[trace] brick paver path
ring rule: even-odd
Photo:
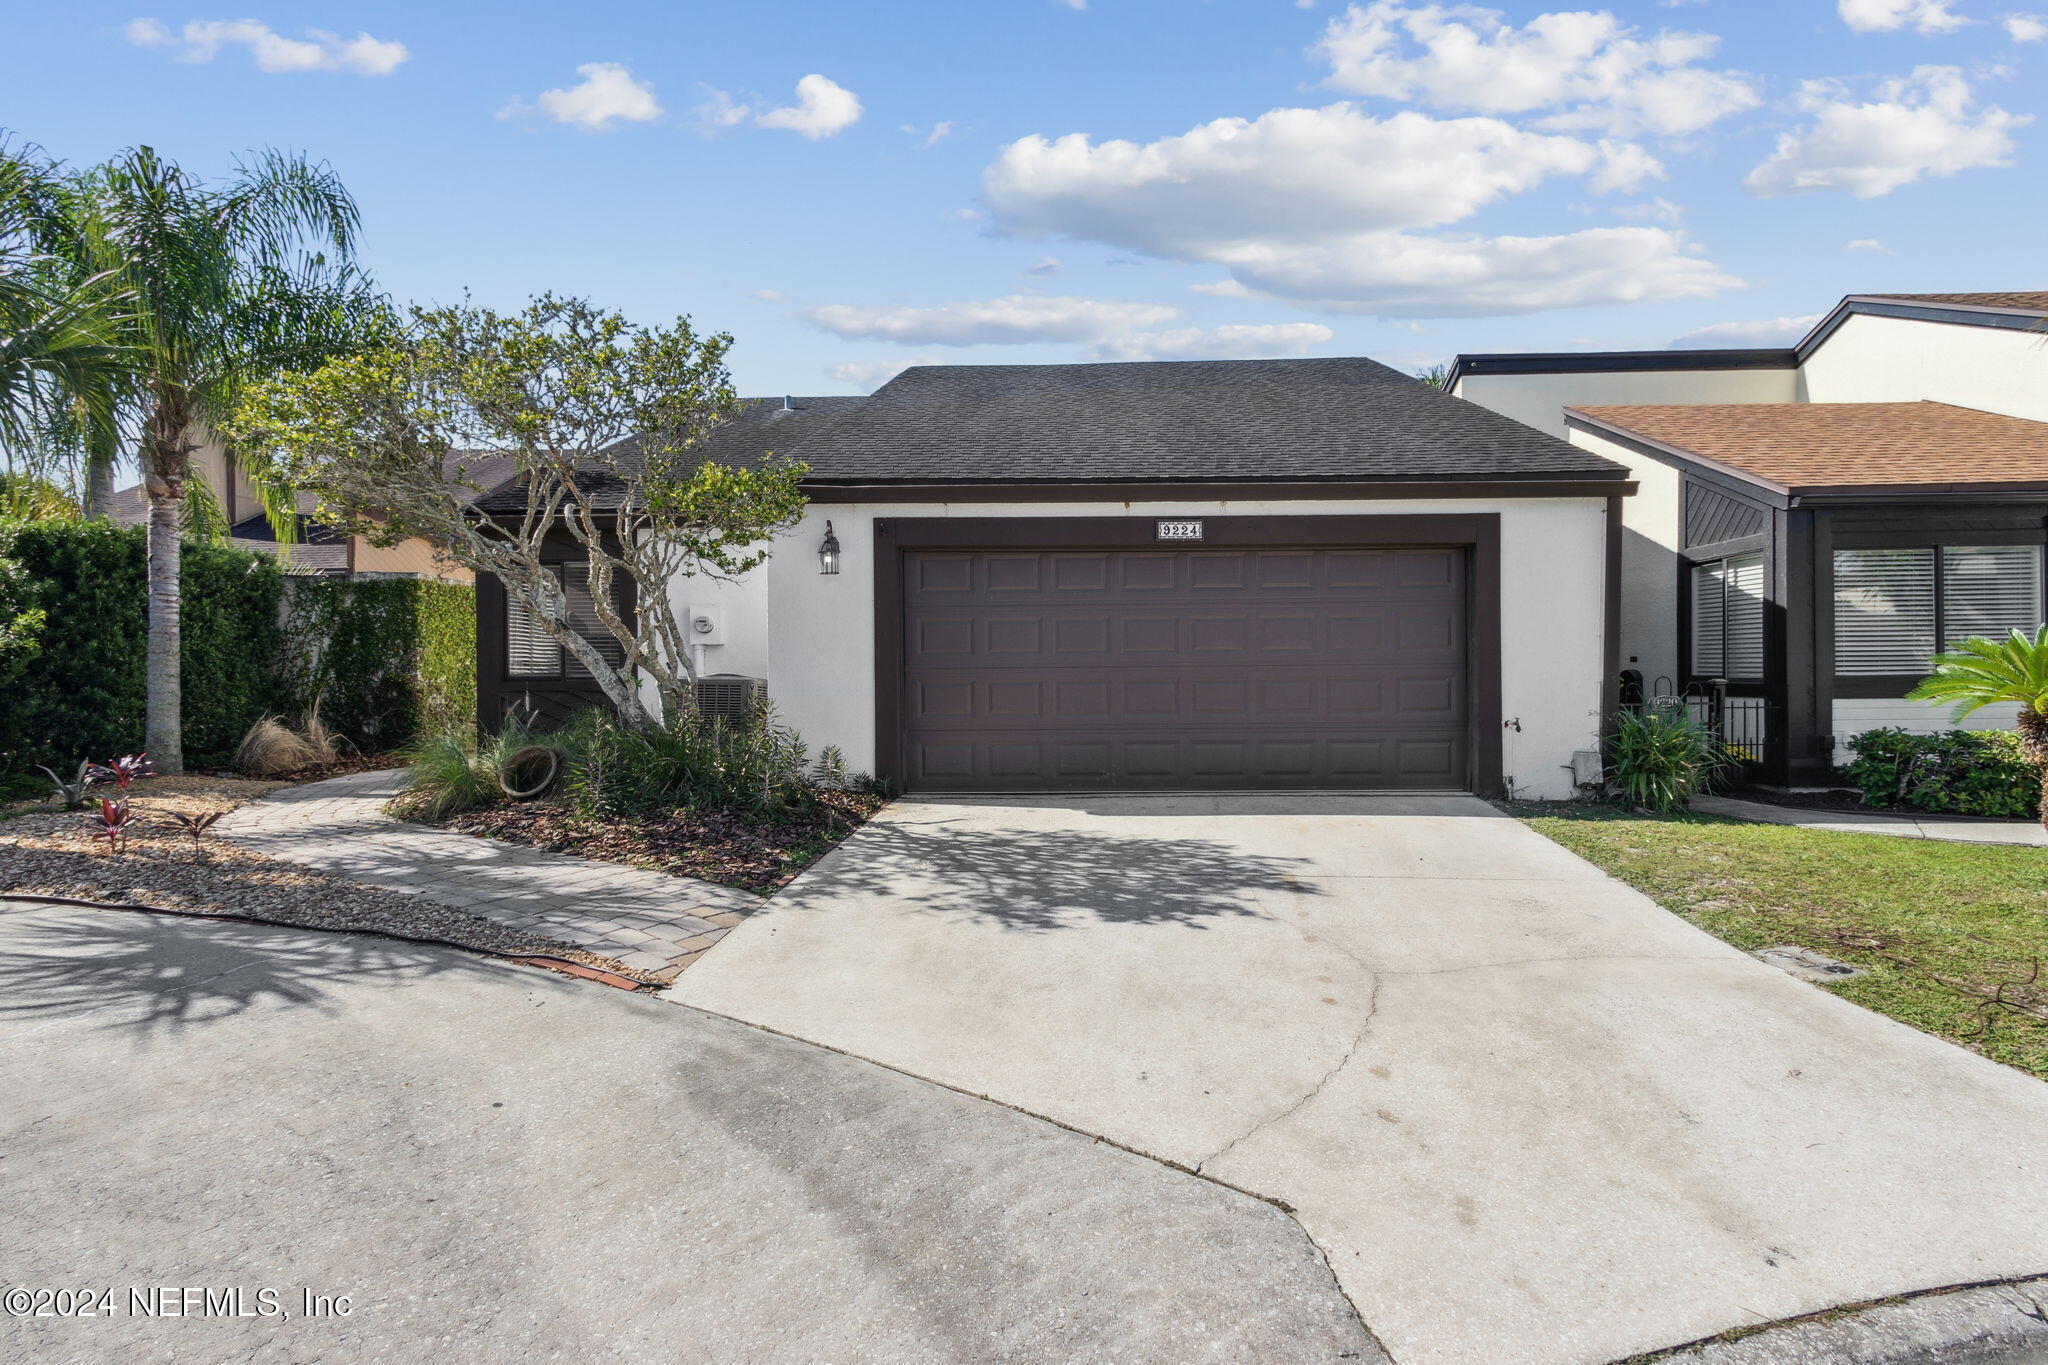
[[[332,778],[279,792],[230,812],[214,829],[223,838],[270,857],[429,899],[517,928],[532,930],[654,973],[679,973],[762,902],[749,893],[696,880],[543,851],[398,821],[381,809],[403,783],[403,769]]]

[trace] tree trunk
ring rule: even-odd
[[[2048,829],[2048,716],[2024,706],[2019,710],[2016,720],[2022,756],[2035,767],[2041,785],[2038,814],[2044,829]]]
[[[88,458],[84,513],[89,519],[104,520],[111,516],[114,487],[114,461],[89,454]]]
[[[149,503],[147,535],[148,612],[145,746],[158,773],[167,775],[182,772],[181,623],[181,522],[183,506],[183,478],[150,474],[146,480]]]

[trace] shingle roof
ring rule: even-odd
[[[1570,408],[1565,411],[1743,473],[1788,493],[1877,489],[1912,489],[1932,492],[2048,485],[2048,424],[1936,402],[1651,405],[1610,405]]]
[[[2010,309],[2048,313],[2048,291],[2020,291],[2014,292],[1902,294],[1886,294],[1851,296],[1935,304],[1949,304],[1973,307]]]
[[[820,484],[1200,481],[1443,480],[1625,477],[1620,467],[1493,411],[1455,398],[1369,359],[1311,359],[990,366],[933,366],[908,369],[867,400],[817,431],[796,450]]]

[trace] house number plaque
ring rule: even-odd
[[[1162,520],[1156,522],[1156,540],[1163,542],[1179,542],[1200,541],[1204,540],[1204,523],[1200,520]]]

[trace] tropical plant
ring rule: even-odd
[[[2042,790],[2038,771],[2022,756],[2019,736],[2004,730],[1952,730],[1931,734],[1914,734],[1896,726],[1858,733],[1847,742],[1854,759],[1842,768],[1845,778],[1862,790],[1865,803],[1878,806],[1900,805],[1936,812],[1999,818],[2027,818],[2036,815]]]
[[[1449,393],[1451,373],[1449,366],[1439,363],[1419,368],[1413,372],[1415,377],[1431,388]]]
[[[222,809],[194,814],[173,811],[169,817],[191,837],[195,851],[203,858],[205,854],[204,837],[210,830],[227,812]]]
[[[92,829],[91,837],[107,840],[110,853],[122,853],[126,851],[129,827],[138,819],[138,813],[132,809],[126,795],[119,798],[101,798],[98,809],[90,818]]]
[[[700,336],[684,318],[665,328],[640,327],[582,301],[544,295],[516,315],[467,306],[414,310],[408,327],[381,346],[252,386],[228,433],[240,449],[267,460],[277,480],[314,495],[319,519],[385,544],[421,536],[472,570],[497,577],[513,602],[592,676],[619,714],[636,729],[655,725],[638,684],[648,679],[671,720],[690,711],[695,667],[690,635],[670,586],[683,576],[729,581],[766,561],[769,541],[801,517],[803,465],[771,458],[742,468],[702,460],[703,442],[740,407],[725,366],[730,336]],[[447,459],[456,449],[507,456],[516,469],[505,489],[518,505],[484,520],[472,504],[480,486]],[[573,588],[599,624],[594,640],[571,627],[569,592],[556,551],[564,534],[577,546],[588,577]],[[619,607],[621,578],[637,588],[634,612]]]
[[[271,151],[257,154],[221,183],[207,183],[143,145],[64,182],[57,197],[76,243],[80,270],[94,267],[122,297],[127,316],[118,334],[131,351],[135,376],[125,395],[140,437],[136,447],[148,501],[149,605],[146,740],[164,772],[181,771],[179,544],[194,459],[251,383],[281,368],[312,365],[353,345],[382,306],[350,263],[358,209],[331,170],[302,157]]]
[[[1730,758],[1713,732],[1679,707],[1652,707],[1621,712],[1607,738],[1609,781],[1612,792],[1627,805],[1664,815],[1681,812],[1693,796],[1709,789],[1731,765]]]
[[[433,820],[494,803],[509,795],[505,784],[508,768],[516,779],[530,767],[525,751],[538,747],[563,748],[563,741],[540,731],[529,712],[517,710],[495,731],[484,736],[481,743],[468,728],[445,729],[421,738],[402,752],[409,767],[406,786],[392,802],[393,809],[409,817]]]
[[[2016,725],[2021,756],[2035,771],[2041,791],[2048,795],[2048,626],[2030,634],[2014,628],[2002,641],[1984,637],[1970,638],[1932,659],[1933,671],[1908,694],[1909,698],[1951,705],[1957,722],[1992,705],[2012,704],[2017,707]],[[2041,807],[2042,822],[2048,826],[2048,800]]]
[[[50,778],[53,788],[53,796],[61,802],[66,810],[79,810],[85,807],[87,790],[98,780],[98,771],[89,759],[82,759],[71,779],[67,781],[47,766],[37,765]]]
[[[127,336],[134,296],[132,289],[105,261],[91,267],[81,264],[87,243],[64,208],[64,184],[57,168],[32,147],[0,141],[0,444],[8,453],[8,471],[16,474],[15,455],[35,442],[39,434],[67,417],[110,428],[116,392],[130,375],[135,357]]]

